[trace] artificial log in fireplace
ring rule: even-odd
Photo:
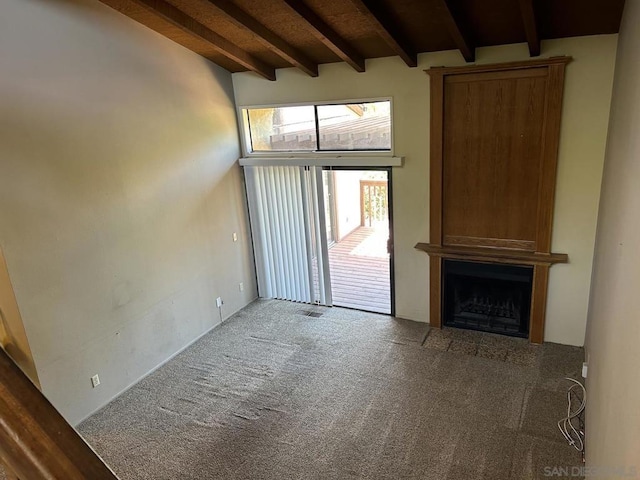
[[[525,266],[494,264],[479,262],[470,262],[446,259],[443,265],[443,321],[444,325],[528,338],[529,318],[532,288],[533,268]]]
[[[450,260],[519,266],[531,271],[530,289],[520,302],[528,302],[528,326],[519,326],[519,335],[526,336],[534,343],[543,342],[549,267],[554,264],[568,262],[567,254],[551,253],[551,238],[564,72],[570,57],[556,57],[525,62],[464,67],[436,67],[427,71],[431,79],[430,216],[430,242],[415,245],[430,254],[430,325],[440,328],[448,313],[446,266]],[[493,300],[479,300],[466,306],[482,312],[482,302],[502,303],[508,290],[498,294],[498,283],[486,279],[475,282],[476,297],[492,292]],[[482,321],[474,326],[469,314],[464,323],[461,316],[451,324],[467,328],[488,329]],[[501,333],[511,333],[503,321]],[[497,326],[495,314],[492,321]]]

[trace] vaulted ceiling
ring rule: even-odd
[[[357,71],[365,71],[365,59],[398,55],[410,67],[417,66],[416,53],[457,49],[468,63],[475,60],[475,47],[528,42],[531,57],[541,54],[540,40],[576,36],[615,33],[619,32],[624,0],[100,0],[108,5],[232,72],[251,70],[271,80],[275,80],[275,69],[294,66],[312,76],[318,76],[318,64],[345,61]]]

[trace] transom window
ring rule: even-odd
[[[247,108],[243,110],[244,122],[247,135],[247,145],[248,153],[259,152],[316,152],[347,151],[391,151],[391,104],[390,100],[353,103],[340,103],[294,106],[287,106],[256,108]]]

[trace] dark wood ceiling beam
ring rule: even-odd
[[[286,4],[302,18],[308,25],[313,33],[319,40],[339,57],[353,67],[357,72],[365,72],[365,62],[363,57],[325,22],[301,0],[284,0]]]
[[[404,36],[400,27],[396,23],[376,0],[351,0],[360,13],[366,17],[374,28],[379,36],[396,52],[409,67],[417,67],[417,54]]]
[[[276,80],[275,69],[241,49],[234,44],[172,5],[162,0],[132,0],[137,4],[186,32],[192,35],[196,36],[205,41],[222,54],[237,63],[269,80]]]
[[[231,21],[237,26],[248,29],[259,40],[266,46],[285,60],[303,71],[313,77],[318,77],[318,65],[310,59],[303,53],[290,45],[283,39],[263,25],[232,2],[228,0],[207,0],[224,14]]]
[[[436,0],[437,8],[441,17],[457,47],[467,62],[475,62],[475,48],[471,42],[468,33],[464,31],[460,24],[456,19],[447,0]]]
[[[541,44],[538,32],[537,23],[533,4],[533,0],[519,0],[519,3],[529,49],[530,55],[531,57],[539,56],[541,52]]]

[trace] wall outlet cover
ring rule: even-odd
[[[97,374],[91,377],[91,379],[92,387],[95,388],[100,385],[100,382],[99,375]]]

